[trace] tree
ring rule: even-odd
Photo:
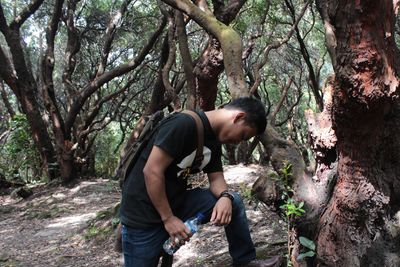
[[[308,114],[314,148],[318,153],[317,159],[318,165],[315,178],[311,180],[306,176],[299,177],[297,184],[298,197],[307,201],[310,214],[307,221],[299,222],[298,234],[314,238],[317,244],[317,259],[311,264],[317,266],[399,266],[399,244],[398,228],[399,188],[399,139],[396,133],[399,129],[399,104],[398,100],[399,88],[398,68],[399,52],[396,46],[394,36],[394,25],[398,1],[334,1],[317,1],[317,5],[325,26],[326,42],[333,64],[335,76],[328,80],[325,90],[326,94],[324,110],[321,114]]]
[[[93,3],[79,6],[79,1],[70,1],[66,4],[61,0],[48,5],[42,1],[35,1],[20,10],[20,14],[5,13],[2,4],[0,4],[0,29],[8,45],[0,48],[0,61],[3,67],[0,74],[7,85],[12,89],[28,119],[34,140],[45,166],[49,170],[50,178],[58,177],[49,166],[58,163],[62,180],[67,182],[75,178],[80,164],[88,162],[91,146],[96,135],[92,133],[101,130],[117,115],[127,92],[134,78],[129,76],[122,77],[115,86],[115,90],[107,90],[104,85],[110,85],[116,78],[133,71],[142,63],[156,42],[165,25],[162,21],[160,26],[141,48],[134,47],[136,57],[125,57],[129,52],[121,53],[112,59],[110,55],[112,51],[112,44],[120,40],[116,34],[119,25],[131,2],[127,0],[119,3],[120,8],[109,17],[108,24],[98,18],[106,14],[102,10],[108,4],[101,2],[98,7]],[[32,18],[41,6],[44,13],[49,12],[42,18],[40,13],[37,19],[46,21],[47,26],[45,34],[46,40],[44,47],[40,47],[40,63],[38,67],[33,65],[21,29],[27,19]],[[105,27],[105,33],[100,38],[100,47],[93,47],[90,35],[97,31],[97,27]],[[62,43],[57,42],[57,35],[61,35],[61,25],[67,33],[59,38],[64,38],[66,44],[64,52],[59,55],[56,53],[61,50]],[[61,58],[65,59],[65,64],[56,65]],[[82,13],[86,15],[83,20],[79,17]],[[87,66],[84,70],[79,70],[78,67]],[[44,115],[48,115],[49,120],[44,120]],[[94,52],[100,48],[101,53]],[[88,58],[84,58],[86,52]],[[82,26],[78,24],[84,22]]]

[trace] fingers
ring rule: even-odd
[[[164,222],[164,226],[169,235],[170,235],[173,245],[180,244],[182,245],[186,243],[185,242],[189,241],[192,234],[191,234],[189,229],[188,228],[178,217],[173,216]]]
[[[173,240],[173,243],[174,245],[180,243],[182,245],[183,245],[187,242],[190,241],[190,237],[192,236],[191,232],[190,234],[182,233],[178,233],[178,234],[172,237],[171,240]]]
[[[164,223],[164,226],[169,235],[174,238],[177,237],[180,239],[188,239],[189,237],[190,231],[182,221],[178,218],[174,216],[173,217]]]
[[[172,241],[173,245],[177,245],[178,244],[183,245],[188,241],[190,241],[177,236],[176,235],[173,239],[172,237],[173,243]]]
[[[211,215],[210,222],[213,223],[216,221],[217,213],[215,206]]]
[[[184,228],[180,228],[175,232],[174,232],[172,236],[174,236],[174,237],[179,239],[180,240],[189,240],[190,238],[190,232],[187,227],[183,224]]]
[[[232,216],[232,210],[231,201],[227,198],[221,198],[216,204],[213,210],[212,215],[210,221],[212,223],[219,226],[222,225],[226,225],[230,223]]]

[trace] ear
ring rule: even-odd
[[[236,113],[234,118],[233,123],[237,123],[238,122],[245,119],[247,114],[246,113],[241,111],[237,111],[237,113]]]

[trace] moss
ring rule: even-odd
[[[25,216],[29,219],[40,219],[38,220],[47,219],[56,218],[60,216],[62,214],[64,214],[69,211],[68,210],[67,208],[59,207],[55,206],[50,209],[46,210],[36,210],[34,209],[26,211],[27,212],[23,215]]]
[[[84,238],[87,240],[103,241],[107,239],[113,232],[112,226],[110,225],[103,226],[95,225],[91,225],[87,230],[85,234],[84,233]]]
[[[106,209],[102,210],[97,213],[95,217],[89,224],[89,226],[83,235],[86,240],[93,240],[99,242],[103,241],[113,234],[114,229],[119,222],[119,218],[117,217],[120,205],[119,201],[117,204]]]
[[[13,267],[20,266],[19,262],[16,260],[9,257],[8,255],[3,254],[1,255],[0,256],[0,266],[5,267]]]

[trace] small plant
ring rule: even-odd
[[[97,226],[93,225],[92,225],[85,234],[86,235],[84,235],[86,239],[90,239],[96,236],[100,233],[100,229]]]
[[[240,189],[240,195],[241,195],[243,199],[245,199],[249,201],[253,201],[254,200],[254,196],[252,194],[251,188],[247,187],[245,183],[243,181],[240,185],[239,191]]]
[[[281,177],[285,184],[286,185],[288,186],[291,182],[293,174],[292,171],[292,164],[286,161],[284,161],[284,166],[280,171]]]
[[[302,260],[307,257],[313,257],[315,254],[315,243],[311,240],[305,237],[301,236],[299,238],[300,243],[305,249],[305,251],[299,254],[297,258],[297,260]]]
[[[290,185],[292,180],[293,173],[292,172],[292,165],[286,161],[283,168],[280,171],[281,178],[284,183],[284,190],[282,194],[282,199],[283,203],[280,208],[285,216],[287,223],[287,229],[288,241],[287,245],[288,249],[288,253],[286,254],[287,262],[288,267],[292,266],[292,261],[291,263],[290,257],[292,250],[291,234],[293,231],[293,227],[292,223],[295,217],[300,217],[305,213],[304,206],[304,202],[297,203],[293,198],[293,194],[294,192]],[[311,254],[306,255],[312,255]]]
[[[300,202],[298,205],[293,199],[294,198],[288,198],[285,202],[285,204],[281,205],[280,208],[284,210],[286,217],[289,220],[293,215],[298,216],[302,216],[305,212],[305,211],[302,207],[304,206],[304,202]]]
[[[240,195],[242,196],[243,200],[246,200],[249,204],[253,204],[254,208],[252,209],[257,210],[257,208],[259,208],[260,201],[259,200],[255,195],[253,195],[251,187],[247,187],[245,183],[241,183],[240,186],[239,191],[240,189]]]

